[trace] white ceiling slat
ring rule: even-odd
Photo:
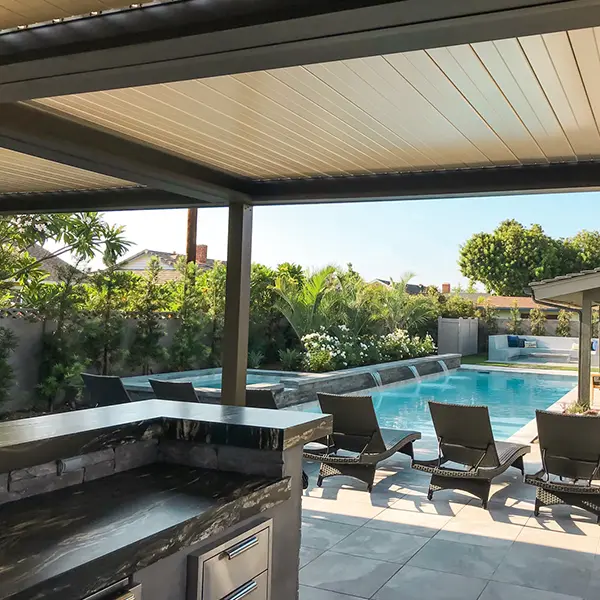
[[[430,154],[433,147],[440,163],[448,165],[452,168],[463,168],[469,163],[479,166],[485,163],[485,159],[477,149],[471,144],[429,103],[381,56],[347,61],[348,66],[369,85],[380,92],[394,108],[394,119],[419,142],[419,147],[426,148]]]
[[[598,47],[600,28],[586,29],[569,32],[569,38],[577,63],[596,123],[597,128],[600,123],[600,57]]]
[[[538,79],[578,158],[587,159],[597,155],[600,151],[600,138],[572,50],[566,32],[541,36],[531,36],[520,38],[519,40]]]
[[[98,189],[116,187],[128,187],[134,185],[129,182],[75,168],[35,157],[0,148],[0,193],[15,192],[32,192],[55,191],[74,189]]]
[[[487,164],[511,164],[516,162],[515,157],[495,133],[458,91],[454,85],[425,51],[415,51],[405,53],[389,55],[385,58],[399,73],[476,147],[487,160]]]
[[[551,160],[567,161],[575,159],[575,155],[521,47],[516,39],[474,44],[473,48],[484,65],[499,87],[514,111],[547,157]]]
[[[434,49],[427,52],[445,73],[467,100],[510,149],[518,160],[523,163],[534,162],[545,162],[546,158],[529,132],[515,113],[496,83],[479,59],[473,48],[468,45],[462,45],[449,48]]]
[[[385,134],[389,140],[390,147],[396,146],[408,159],[415,168],[434,168],[439,165],[439,156],[432,156],[427,152],[431,150],[423,146],[420,140],[398,122],[398,115],[392,104],[376,90],[367,85],[343,62],[323,64],[306,66],[308,71],[335,89],[364,112],[373,116],[385,130]],[[436,154],[434,149],[432,154]]]

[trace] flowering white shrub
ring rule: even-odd
[[[323,328],[316,332],[309,333],[302,337],[302,341],[305,351],[303,362],[305,370],[314,372],[335,370],[387,361],[399,360],[429,355],[435,352],[435,345],[429,333],[423,339],[418,336],[411,337],[405,330],[398,329],[392,333],[380,337],[374,336],[354,337],[347,327],[343,325],[338,327],[334,333],[329,332]]]

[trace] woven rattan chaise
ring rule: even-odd
[[[482,500],[483,508],[487,507],[492,480],[512,466],[519,469],[524,475],[523,456],[531,451],[529,445],[495,441],[493,435],[487,406],[469,406],[434,402],[430,401],[429,406],[438,442],[438,458],[433,460],[414,460],[412,465],[414,469],[432,474],[427,497],[431,500],[434,492],[444,489],[462,490],[472,494]],[[456,463],[458,468],[445,466],[447,462]]]
[[[154,379],[148,379],[151,385],[154,393],[158,399],[194,403],[199,403],[200,401],[191,382],[177,382]]]
[[[118,376],[107,376],[82,373],[81,377],[83,378],[87,397],[92,407],[101,407],[129,403],[131,399],[121,380]]]
[[[591,483],[599,478],[600,460],[600,416],[566,415],[537,410],[536,417],[542,463],[542,469],[536,473],[525,477],[525,482],[536,487],[535,516],[539,515],[539,507],[563,504],[578,507],[595,515],[600,524],[600,486]]]
[[[305,450],[304,457],[321,463],[317,484],[321,487],[323,479],[337,475],[353,477],[366,483],[368,491],[372,491],[377,464],[399,451],[413,459],[413,442],[421,438],[421,433],[414,431],[383,429],[379,427],[371,396],[347,396],[319,393],[318,397],[322,412],[333,415],[333,433],[329,437],[325,446],[326,450],[323,454]],[[339,453],[346,450],[344,455]]]

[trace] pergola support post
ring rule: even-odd
[[[245,406],[248,341],[250,293],[251,256],[252,221],[252,206],[240,203],[231,203],[229,209],[225,317],[222,368],[222,381],[221,404]]]
[[[578,384],[578,404],[586,409],[590,407],[590,380],[591,372],[592,310],[592,297],[590,292],[584,292],[580,316],[579,355]]]

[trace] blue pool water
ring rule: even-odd
[[[570,376],[502,372],[496,371],[484,372],[459,369],[421,382],[400,383],[396,385],[387,386],[380,391],[372,390],[372,395],[379,422],[382,427],[419,430],[425,436],[435,436],[428,408],[428,400],[469,405],[488,405],[495,437],[500,440],[507,439],[534,418],[536,409],[546,409],[575,387],[577,378]]]

